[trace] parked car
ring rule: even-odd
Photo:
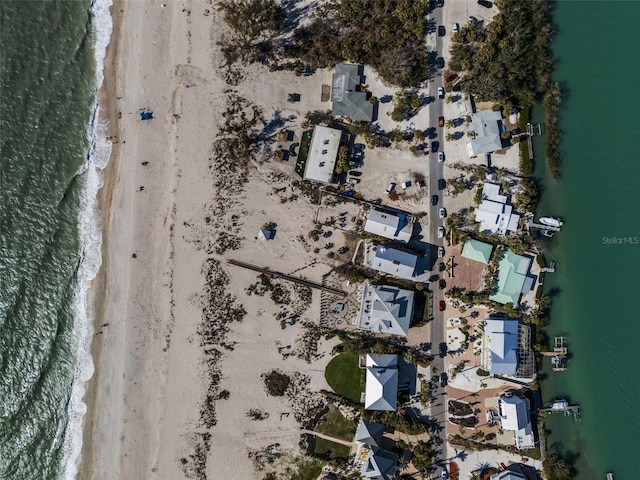
[[[446,212],[445,208],[440,208],[439,211],[439,218],[442,219],[446,217]]]
[[[445,96],[444,88],[442,87],[438,87],[438,98],[443,99]]]
[[[446,286],[446,281],[444,279],[440,279],[438,282],[438,286],[440,290],[444,289]]]
[[[447,385],[448,381],[448,376],[447,374],[443,372],[440,376],[440,384],[443,388],[444,387]]]
[[[358,177],[362,175],[362,172],[354,170],[350,170],[352,171],[349,171],[349,175],[353,176]]]
[[[387,187],[385,191],[388,195],[389,194],[395,189],[397,183],[391,182]]]
[[[436,3],[438,7],[443,7],[444,5],[444,0],[437,0],[437,2]]]
[[[438,36],[445,36],[446,32],[446,30],[444,26],[443,25],[439,25],[437,30],[438,34]]]
[[[437,57],[436,62],[437,67],[441,69],[444,68],[445,64],[444,58],[442,57]]]
[[[431,198],[431,205],[436,206],[438,202],[438,195],[432,195]]]
[[[477,4],[478,3],[481,7],[482,6],[486,8],[490,8],[493,6],[492,2],[485,0],[478,0]]]
[[[443,116],[439,116],[438,121],[438,126],[440,127],[444,127],[444,122],[445,124],[444,118]]]
[[[445,233],[444,227],[440,226],[438,228],[438,238],[443,238],[444,236],[444,231]]]
[[[459,31],[459,23],[453,23],[452,26],[452,30],[454,33]]]
[[[438,152],[438,162],[444,162],[445,159],[444,152]]]
[[[470,16],[469,15],[468,20],[471,22],[478,25],[479,21],[475,16]]]
[[[455,81],[458,77],[458,75],[457,73],[453,73],[451,74],[450,74],[445,77],[445,82],[448,83]]]
[[[401,182],[401,186],[403,190],[411,186],[412,184],[412,182],[411,181]]]
[[[440,258],[444,257],[444,247],[440,246],[439,248],[438,246],[438,257]]]
[[[347,182],[354,185],[360,183],[360,179],[351,177],[352,178],[348,178]]]
[[[445,342],[441,342],[439,345],[439,354],[440,358],[443,358],[447,356],[448,350],[447,343]],[[445,302],[443,301],[442,301],[443,303]]]
[[[440,300],[442,301],[439,301],[439,311],[444,311],[446,308],[446,304],[444,300]]]
[[[446,187],[446,180],[442,179],[438,179],[437,182],[437,186],[438,190],[444,190]]]
[[[439,142],[437,141],[432,141],[431,144],[431,151],[435,153],[436,152],[438,151],[439,147]]]
[[[423,180],[419,180],[417,183],[418,187],[422,188],[426,186],[426,182]]]

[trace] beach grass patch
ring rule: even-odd
[[[297,461],[296,464],[298,468],[298,472],[291,476],[292,480],[316,480],[319,476],[325,463],[321,460],[304,457]]]
[[[359,356],[351,351],[347,351],[338,355],[331,360],[327,366],[325,372],[325,377],[330,387],[338,394],[354,402],[359,403],[361,394],[364,390],[364,371],[359,368]]]
[[[314,430],[325,435],[343,440],[352,441],[354,437],[357,425],[355,421],[346,419],[339,410],[335,406],[331,406],[328,411],[320,420]],[[315,436],[315,446],[314,453],[323,456],[323,458],[338,459],[348,459],[350,451],[350,447]]]
[[[295,165],[294,169],[296,174],[297,174],[302,178],[304,177],[304,173],[307,161],[311,142],[312,134],[312,130],[307,130],[302,133],[298,154]]]
[[[291,382],[291,380],[289,376],[278,370],[272,370],[271,372],[263,374],[262,377],[263,380],[268,393],[273,396],[283,396],[287,390]]]

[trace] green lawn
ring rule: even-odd
[[[338,394],[354,402],[359,403],[361,394],[364,390],[364,371],[358,367],[358,355],[352,352],[345,352],[333,358],[326,367],[325,374],[325,378],[332,389]]]
[[[329,436],[345,440],[352,441],[355,434],[356,426],[356,421],[347,420],[338,409],[332,406],[327,414],[325,414],[314,430]],[[320,454],[328,453],[331,458],[338,458],[347,459],[349,454],[349,447],[320,438],[316,436],[315,445],[315,453]]]
[[[303,178],[309,150],[311,142],[312,134],[313,130],[308,130],[303,132],[294,169],[297,174]]]

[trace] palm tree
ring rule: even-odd
[[[445,139],[448,143],[449,142],[455,139],[454,134],[450,133],[447,133],[445,137]]]
[[[454,121],[451,119],[447,119],[445,123],[446,128],[450,129],[454,127],[455,125]]]

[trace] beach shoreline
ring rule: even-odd
[[[108,162],[102,173],[104,183],[98,194],[97,201],[102,223],[101,266],[90,287],[89,298],[93,299],[94,305],[93,331],[94,336],[91,342],[91,354],[94,366],[94,374],[88,382],[84,400],[87,407],[83,420],[83,443],[79,461],[77,479],[82,480],[93,478],[95,467],[96,431],[99,401],[98,392],[101,377],[104,346],[103,325],[107,323],[106,310],[106,301],[108,297],[108,277],[109,244],[114,184],[117,182],[121,156],[121,144],[117,142],[112,144],[111,154]],[[122,21],[126,0],[114,0],[110,8],[112,23],[111,38],[106,50],[103,83],[97,94],[97,100],[101,113],[100,121],[108,122],[109,135],[117,139],[120,131],[120,124],[118,116],[119,64],[121,47]]]

